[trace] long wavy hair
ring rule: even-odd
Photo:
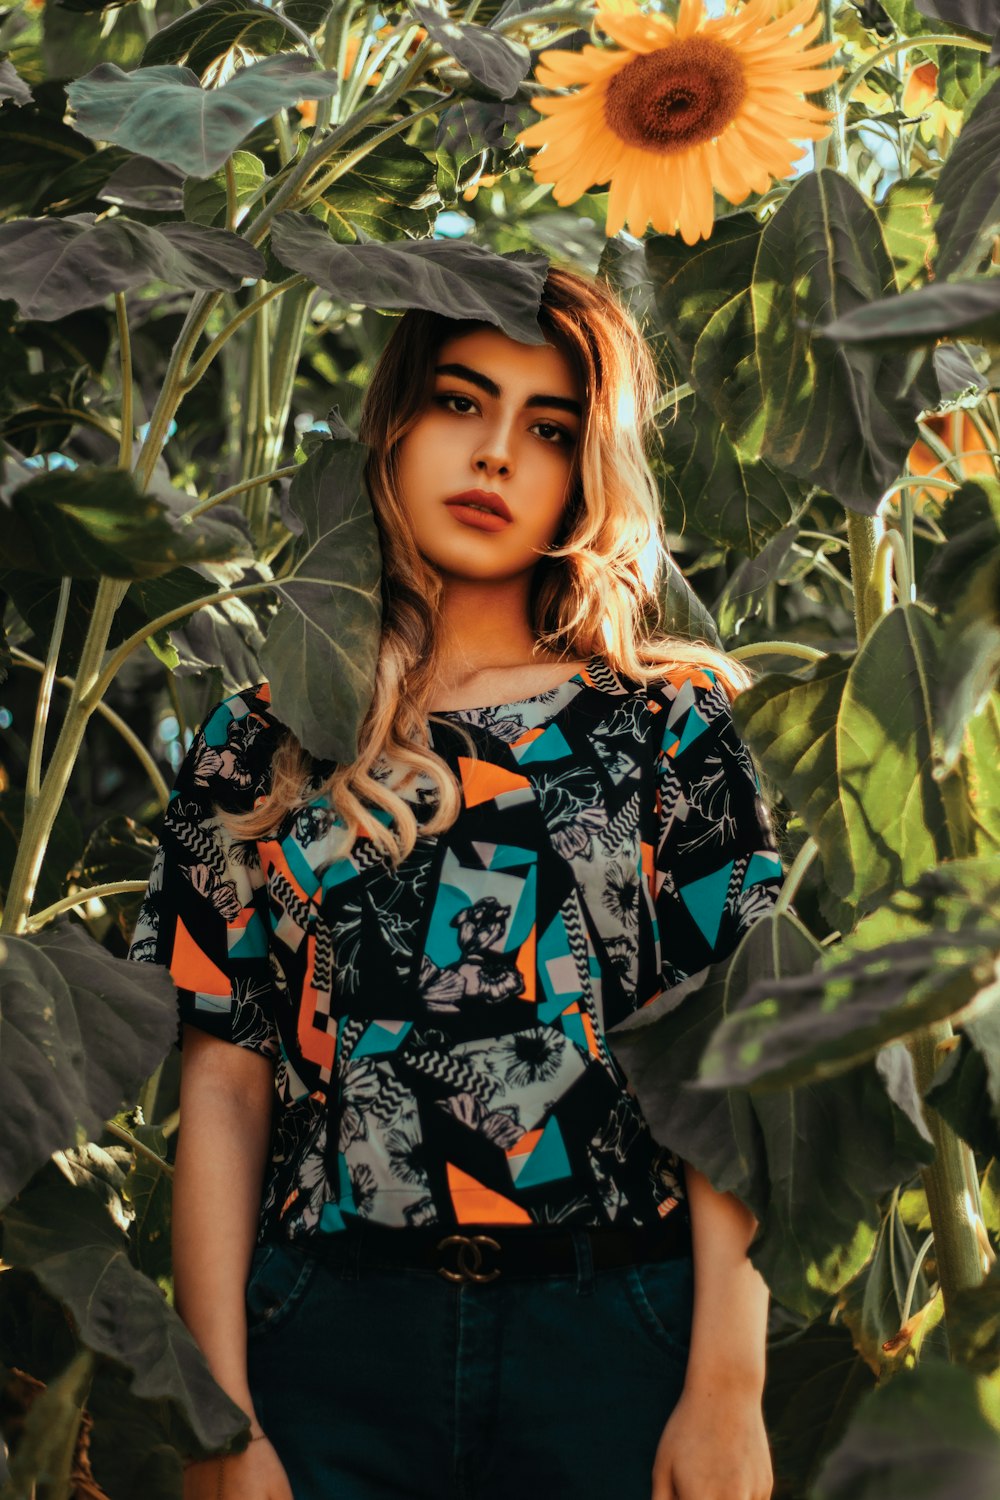
[[[600,655],[617,675],[642,683],[705,666],[714,670],[731,697],[752,680],[748,670],[707,643],[671,637],[660,628],[664,572],[673,566],[663,541],[658,490],[646,456],[659,394],[654,362],[638,325],[603,282],[552,265],[540,300],[539,323],[547,338],[572,361],[585,394],[582,430],[563,522],[553,544],[536,565],[529,598],[536,648],[570,659]],[[342,852],[364,833],[396,864],[412,852],[417,836],[441,833],[453,824],[462,805],[458,780],[430,744],[428,704],[435,684],[442,579],[418,551],[397,482],[397,447],[429,404],[438,349],[455,336],[485,326],[414,309],[401,316],[375,368],[362,407],[359,436],[370,448],[365,477],[381,539],[383,618],[372,701],[360,728],[358,757],[318,782],[309,755],[289,731],[273,753],[271,789],[251,812],[223,818],[233,833],[246,840],[272,834],[288,813],[325,796],[343,830]],[[399,789],[420,772],[431,780],[430,815],[419,823]]]

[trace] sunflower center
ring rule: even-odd
[[[716,137],[738,112],[746,94],[746,75],[734,49],[711,38],[694,36],[635,58],[610,79],[605,98],[605,116],[608,127],[627,143],[659,154],[685,150]]]

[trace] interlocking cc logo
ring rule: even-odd
[[[483,1272],[482,1246],[499,1252],[500,1246],[494,1239],[486,1235],[465,1236],[456,1234],[442,1239],[436,1247],[440,1253],[455,1246],[455,1270],[443,1265],[438,1268],[440,1275],[453,1282],[485,1283],[493,1280],[500,1275],[499,1267]]]

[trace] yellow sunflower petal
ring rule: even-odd
[[[621,19],[599,11],[594,20],[619,46],[635,54],[643,54],[658,50],[673,40],[675,33],[674,25],[666,18],[662,16]]]

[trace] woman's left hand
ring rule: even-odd
[[[770,1500],[773,1488],[773,1472],[759,1396],[750,1396],[745,1393],[724,1393],[721,1389],[708,1395],[685,1391],[666,1424],[657,1449],[652,1476],[652,1500]]]

